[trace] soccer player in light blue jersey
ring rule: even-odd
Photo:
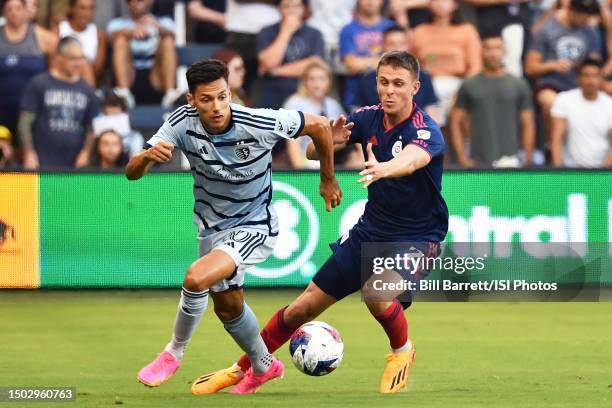
[[[283,110],[251,109],[231,104],[231,92],[228,86],[228,69],[221,61],[203,60],[192,65],[187,72],[188,90],[188,104],[176,110],[148,142],[145,150],[131,159],[126,168],[127,179],[136,180],[144,176],[154,163],[165,163],[171,159],[174,147],[180,149],[188,158],[194,179],[194,221],[198,227],[199,257],[188,269],[184,281],[172,338],[157,358],[138,373],[138,380],[148,386],[160,386],[178,369],[185,349],[207,306],[209,293],[213,300],[215,312],[229,333],[250,359],[253,368],[244,374],[238,367],[228,370],[245,379],[232,392],[237,393],[255,392],[264,382],[283,375],[283,364],[269,353],[259,333],[258,323],[252,311],[244,301],[242,288],[246,269],[263,261],[272,253],[278,234],[278,221],[272,205],[271,150],[277,142],[306,135],[311,137],[321,160],[321,175],[320,192],[329,211],[339,205],[342,195],[333,171],[333,144],[348,140],[351,128],[340,121],[330,124],[325,118],[296,111]]]

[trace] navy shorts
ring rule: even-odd
[[[337,300],[341,299],[360,290],[364,281],[361,268],[362,254],[362,243],[375,242],[381,242],[371,238],[363,228],[354,227],[349,233],[330,245],[333,253],[312,279],[315,284],[324,292]],[[417,243],[410,241],[411,246],[417,246],[420,251],[428,257],[436,258],[441,251],[439,242],[429,242]],[[431,270],[421,269],[416,274],[420,280],[425,277]],[[405,310],[412,302],[401,302]]]

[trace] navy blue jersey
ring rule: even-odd
[[[386,128],[384,122],[384,112],[381,105],[366,107],[357,111],[349,117],[348,122],[355,122],[348,144],[360,143],[365,155],[367,143],[372,143],[374,155],[379,162],[389,161],[399,154],[407,144],[413,144],[421,148],[432,157],[428,165],[408,176],[397,178],[387,178],[376,181],[368,189],[368,201],[363,215],[356,226],[367,230],[373,239],[384,241],[394,240],[425,241],[439,242],[444,240],[448,227],[448,210],[441,193],[441,185],[445,144],[439,127],[428,114],[413,104],[413,110],[408,119],[392,128]]]

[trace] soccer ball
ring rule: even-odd
[[[301,326],[294,332],[290,340],[289,349],[292,360],[297,369],[308,375],[315,376],[321,376],[329,374],[337,368],[342,360],[344,347],[342,339],[338,331],[334,328],[326,323],[318,321],[312,321]]]

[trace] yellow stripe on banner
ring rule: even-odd
[[[0,173],[0,288],[40,288],[39,200],[39,176],[35,174]]]

